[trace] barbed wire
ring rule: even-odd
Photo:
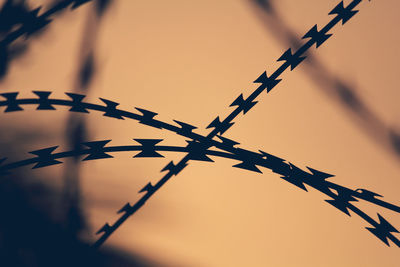
[[[134,139],[142,145],[136,146],[106,146],[110,140],[106,140],[82,143],[89,148],[57,153],[53,153],[57,147],[52,147],[29,152],[37,156],[36,157],[14,163],[4,164],[5,160],[1,160],[0,171],[5,172],[13,168],[34,164],[34,169],[62,163],[58,158],[87,155],[83,160],[91,160],[113,157],[106,153],[124,151],[136,151],[140,152],[134,157],[163,157],[157,151],[171,151],[188,153],[176,165],[172,160],[161,171],[167,173],[155,184],[148,183],[140,192],[145,194],[134,204],[127,203],[118,213],[123,213],[113,225],[106,223],[97,233],[103,235],[94,243],[94,247],[100,247],[114,231],[127,219],[143,206],[149,198],[171,178],[179,174],[188,164],[190,160],[213,161],[207,156],[216,156],[235,159],[241,161],[236,167],[256,172],[261,172],[257,166],[268,168],[281,175],[283,179],[306,191],[308,185],[323,193],[331,198],[327,202],[348,215],[350,210],[362,218],[373,227],[366,228],[388,246],[390,240],[400,248],[400,242],[392,233],[399,232],[378,213],[378,222],[351,203],[361,199],[396,212],[400,212],[399,207],[377,198],[379,194],[363,189],[353,190],[325,180],[332,175],[307,167],[310,172],[305,172],[290,162],[286,164],[285,160],[262,151],[256,153],[251,151],[235,147],[239,143],[221,136],[234,124],[233,120],[241,113],[245,114],[255,106],[257,97],[265,90],[269,93],[281,80],[280,75],[289,68],[293,70],[306,58],[305,53],[315,44],[317,48],[333,35],[328,33],[336,24],[340,23],[344,24],[359,11],[353,9],[363,0],[354,0],[345,7],[342,1],[328,14],[336,16],[319,31],[316,25],[307,32],[302,39],[310,39],[293,53],[291,49],[286,50],[278,60],[284,63],[269,77],[265,71],[253,82],[261,85],[245,99],[241,93],[230,106],[237,106],[222,122],[220,117],[215,118],[206,128],[214,128],[208,135],[204,136],[194,133],[195,126],[175,120],[180,127],[154,119],[157,113],[139,108],[135,108],[142,114],[138,114],[116,108],[120,103],[100,98],[105,105],[87,103],[83,102],[85,96],[80,94],[67,93],[71,100],[57,99],[50,99],[50,92],[34,91],[38,98],[27,98],[17,99],[18,93],[9,93],[1,94],[6,100],[0,102],[0,106],[6,107],[4,112],[21,111],[23,105],[38,105],[36,110],[54,110],[56,105],[70,107],[69,111],[84,113],[91,111],[97,111],[104,112],[103,116],[119,119],[129,118],[151,127],[168,130],[191,139],[186,147],[168,146],[157,146],[161,139]],[[227,152],[210,150],[214,146]],[[217,137],[222,141],[217,141],[212,138]]]

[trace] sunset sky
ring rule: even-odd
[[[266,168],[262,174],[231,167],[239,162],[214,157],[214,163],[193,161],[179,175],[175,176],[104,244],[139,253],[173,266],[399,266],[399,248],[392,244],[388,247],[364,228],[371,226],[354,214],[350,218],[324,201],[327,197],[311,188],[306,192],[288,183]],[[174,119],[197,126],[196,132],[206,135],[210,130],[206,128],[216,116],[224,117],[233,110],[229,106],[241,92],[247,97],[258,86],[252,82],[264,71],[271,73],[282,64],[276,61],[291,45],[284,41],[268,18],[250,0],[154,0],[150,1],[120,0],[113,4],[102,21],[95,49],[97,71],[87,101],[101,104],[99,97],[120,103],[121,108],[132,111],[139,107],[159,113],[158,118],[169,123]],[[262,150],[286,160],[303,169],[307,166],[335,175],[331,181],[353,189],[363,188],[382,194],[385,200],[400,205],[400,158],[382,137],[375,123],[369,129],[340,103],[309,75],[310,70],[305,63],[292,71],[288,70],[280,77],[284,80],[269,93],[262,94],[257,105],[245,115],[238,115],[235,125],[223,136],[241,142],[239,146],[254,151]],[[355,88],[357,94],[383,125],[400,132],[399,80],[400,2],[395,0],[362,2],[357,9],[361,11],[344,25],[339,24],[330,32],[334,34],[318,50],[314,46],[310,49],[328,71]],[[73,91],[82,35],[88,16],[92,16],[91,3],[74,11],[68,11],[55,19],[46,32],[31,41],[29,51],[13,63],[5,80],[0,83],[1,92],[19,91],[22,97],[31,97],[34,90],[54,91],[52,96],[65,99],[64,93]],[[134,203],[141,195],[137,193],[148,181],[157,182],[162,176],[161,170],[170,160],[179,161],[184,153],[163,153],[165,158],[132,159],[133,152],[113,153],[114,159],[82,162],[82,190],[85,210],[90,223],[89,238],[95,240],[95,232],[106,222],[113,223],[118,217],[117,211],[127,202]],[[68,112],[63,107],[58,111],[36,111],[31,106],[24,112],[2,114],[0,121],[18,133],[47,133],[40,141],[21,140],[24,150],[15,159],[25,159],[29,151],[60,145],[58,152],[65,150],[64,130]],[[87,114],[90,140],[112,139],[112,145],[135,145],[134,138],[165,139],[161,144],[186,146],[185,138],[132,121],[107,118],[98,113]],[[280,0],[273,2],[279,16],[300,38],[315,24],[322,28],[332,17],[327,15],[339,0]],[[355,204],[376,220],[378,212],[400,230],[400,215],[360,201]],[[54,177],[48,182],[58,188],[64,165],[58,165],[31,172],[46,172]],[[30,1],[32,8],[47,1]]]

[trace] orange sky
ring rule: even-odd
[[[307,193],[287,183],[267,169],[260,174],[230,167],[237,162],[215,158],[215,163],[193,162],[180,174],[167,183],[163,189],[117,231],[106,244],[118,246],[129,251],[137,251],[166,263],[196,266],[398,266],[398,249],[393,245],[389,248],[363,228],[369,225],[356,216],[348,217],[325,202],[326,197],[312,189]],[[280,65],[276,61],[286,49],[266,27],[247,0],[206,0],[136,1],[119,0],[113,5],[103,22],[96,50],[99,71],[92,86],[89,99],[96,103],[99,96],[121,103],[121,108],[130,109],[140,107],[159,113],[159,118],[165,121],[179,120],[198,126],[198,133],[208,133],[204,128],[218,115],[224,116],[233,109],[227,107],[242,91],[246,96],[257,87],[251,82],[265,70],[272,72]],[[224,136],[240,142],[242,147],[256,151],[260,149],[285,159],[302,168],[308,166],[337,175],[331,180],[351,188],[366,188],[384,195],[387,201],[399,204],[400,160],[366,135],[336,101],[332,101],[307,75],[303,65],[292,72],[288,71],[282,76],[284,80],[269,94],[260,95],[259,104],[245,116],[240,115],[235,124]],[[398,79],[399,43],[400,3],[394,0],[363,2],[356,16],[343,26],[339,25],[332,31],[335,35],[316,51],[318,57],[330,70],[357,88],[357,93],[385,123],[399,130]],[[21,91],[23,96],[30,96],[32,90],[51,90],[59,98],[72,89],[85,17],[90,11],[89,6],[67,13],[52,23],[47,33],[33,41],[28,54],[12,64],[8,77],[0,86],[3,91]],[[86,209],[92,226],[91,237],[105,221],[112,223],[117,217],[116,211],[128,201],[133,202],[139,198],[138,191],[149,181],[161,179],[160,171],[171,159],[178,160],[183,156],[167,153],[165,159],[132,159],[132,153],[119,153],[112,159],[83,163],[83,189]],[[161,138],[166,145],[185,145],[183,138],[133,122],[114,120],[92,113],[88,117],[91,138],[95,140],[112,139],[115,145],[133,145],[132,138]],[[47,128],[50,136],[46,140],[26,145],[26,151],[63,144],[63,132],[67,112],[56,112],[2,114],[2,124],[15,122],[20,131],[33,132]],[[298,34],[306,33],[314,24],[323,25],[331,19],[326,15],[339,1],[297,0],[279,0],[276,9]],[[359,203],[374,219],[378,211],[396,227],[400,229],[400,218],[397,214]],[[56,174],[62,174],[62,164],[44,170]]]

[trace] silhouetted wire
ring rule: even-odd
[[[5,77],[9,69],[10,62],[23,54],[27,49],[28,43],[31,38],[43,32],[52,21],[56,14],[60,14],[68,8],[75,9],[94,0],[66,0],[54,1],[44,13],[39,14],[42,10],[42,6],[31,10],[30,8],[25,0],[6,0],[0,10],[0,81]],[[105,0],[95,0],[99,2],[96,7],[97,13],[103,13],[109,1]],[[15,44],[16,41],[22,37],[25,39],[21,42]]]
[[[307,51],[307,59],[304,63],[305,69],[305,73],[308,75],[321,91],[332,97],[328,99],[336,100],[346,111],[350,113],[352,119],[360,128],[366,134],[375,142],[400,159],[400,136],[398,132],[384,123],[362,99],[358,94],[355,88],[330,71],[315,55],[312,51]],[[280,15],[278,11],[274,6],[274,0],[249,0],[255,7],[257,13],[260,17],[268,30],[272,32],[274,37],[286,45],[288,44],[296,48],[300,47],[299,39],[299,35],[293,31]]]

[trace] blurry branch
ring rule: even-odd
[[[92,7],[94,7],[88,11],[87,20],[83,31],[80,51],[78,59],[78,70],[76,77],[75,93],[82,93],[87,94],[94,78],[96,67],[95,52],[96,44],[102,18],[106,11],[110,6],[111,0],[94,0]],[[86,228],[87,224],[84,220],[82,208],[82,198],[80,190],[80,160],[75,156],[72,160],[66,162],[64,170],[64,190],[62,203],[64,207],[62,210],[65,214],[62,214],[65,219],[66,227],[76,235]],[[88,133],[85,118],[79,114],[71,113],[66,122],[66,137],[69,148],[74,149],[78,149],[83,141],[88,139]]]
[[[336,101],[348,112],[355,123],[375,142],[400,159],[400,136],[398,132],[384,123],[362,99],[358,94],[356,88],[345,81],[330,71],[318,58],[312,51],[307,51],[307,60],[304,61],[305,72],[312,80],[322,92],[326,93],[331,99]],[[283,44],[292,46],[296,48],[300,47],[299,36],[285,21],[279,14],[273,3],[273,0],[248,0],[252,5],[267,29],[273,33],[271,34]]]
[[[69,7],[73,10],[93,0],[67,0],[55,1],[48,10],[41,14],[42,6],[31,10],[25,0],[6,0],[0,10],[0,81],[4,78],[7,73],[11,61],[22,54],[27,48],[27,41],[34,36],[39,34],[44,31],[47,26],[52,22],[56,14],[60,14]],[[103,13],[109,1],[103,0],[96,0],[100,3],[97,6],[97,13]],[[20,37],[24,37],[24,42],[14,46],[13,45]]]

